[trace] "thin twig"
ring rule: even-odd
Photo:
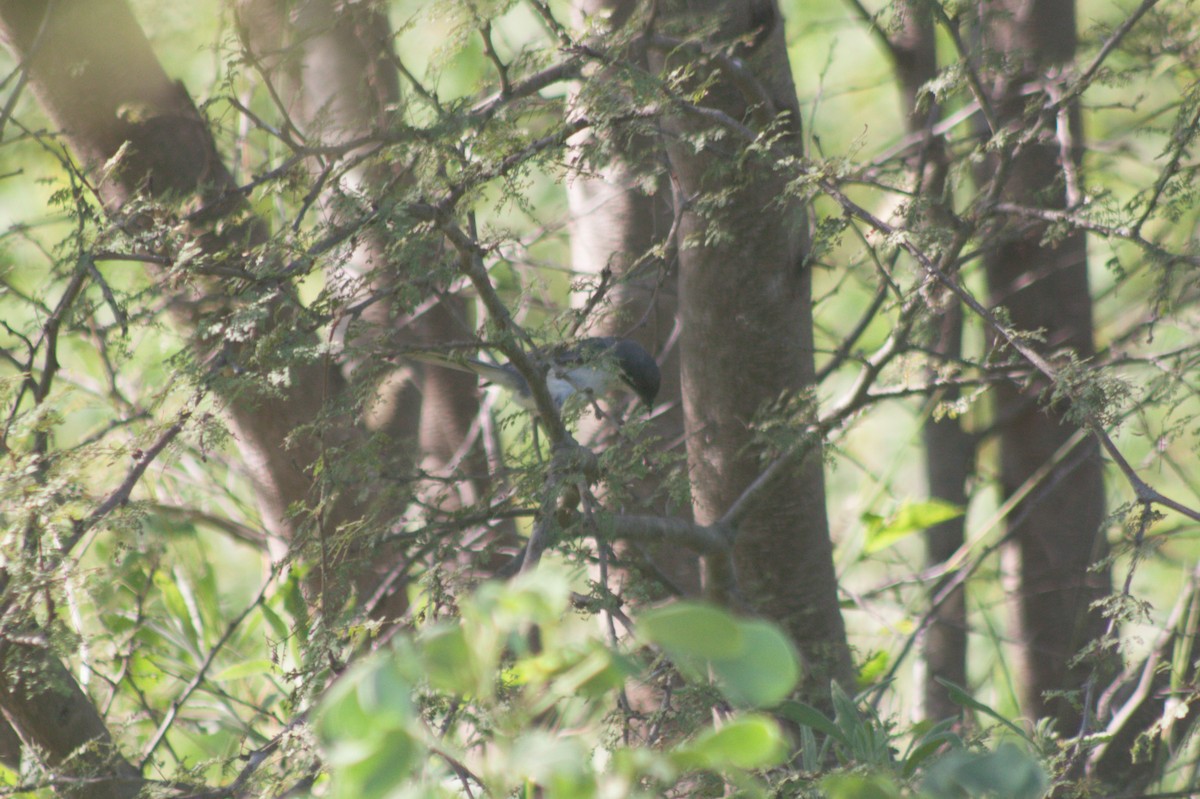
[[[59,548],[60,557],[68,554],[80,540],[86,534],[117,507],[126,503],[131,495],[133,489],[149,466],[183,430],[190,416],[190,411],[184,411],[173,425],[167,428],[149,448],[139,451],[134,460],[134,464],[122,482],[85,518],[73,522],[71,535],[62,541]]]
[[[144,748],[138,770],[143,771],[152,756],[164,739],[177,717],[180,710],[190,697],[202,684],[217,656],[251,612],[262,604],[268,589],[275,581],[282,570],[282,564],[275,564],[253,599],[237,616],[230,621],[222,635],[210,649],[193,677],[174,700],[156,731]]]

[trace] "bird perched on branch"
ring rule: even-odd
[[[531,361],[545,376],[547,388],[556,407],[561,409],[566,402],[578,393],[590,397],[622,391],[633,392],[648,408],[652,408],[660,386],[661,374],[657,362],[642,345],[632,339],[613,337],[595,337],[582,339],[572,346],[562,345],[531,352]],[[449,354],[423,351],[405,354],[408,358],[476,374],[484,380],[510,391],[517,405],[528,410],[535,410],[534,398],[525,377],[511,364],[499,364],[473,358],[456,357]]]

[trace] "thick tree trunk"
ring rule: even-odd
[[[57,795],[74,799],[132,799],[138,796],[143,784],[137,769],[120,755],[108,729],[91,702],[68,671],[54,656],[45,643],[21,644],[0,641],[0,710],[25,744],[39,754],[48,773],[63,780],[54,787]]]
[[[786,197],[785,178],[745,149],[745,142],[728,132],[696,139],[697,132],[712,133],[710,117],[679,105],[670,120],[669,157],[683,209],[679,231],[682,385],[694,514],[698,524],[717,522],[762,472],[768,451],[750,424],[770,403],[801,398],[814,381],[810,268],[804,263],[809,241],[803,205]],[[853,672],[839,606],[826,513],[820,443],[811,441],[805,457],[783,477],[762,489],[738,530],[733,561],[735,596],[788,630],[805,660],[806,694],[819,701],[833,678],[851,684]],[[785,146],[800,150],[799,114],[778,9],[773,1],[703,2],[669,2],[660,6],[662,33],[687,39],[699,21],[717,30],[705,44],[727,48],[736,40],[735,56],[757,85],[750,97],[741,93],[747,86],[722,75],[706,92],[701,105],[742,123],[766,115],[785,127]],[[712,562],[708,571],[709,588],[724,592],[729,576],[721,563]],[[693,51],[676,47],[664,67],[671,69],[697,57]],[[710,62],[697,77],[706,77],[714,67]],[[814,409],[801,412],[811,420]]]
[[[203,256],[239,272],[247,266],[243,259],[266,238],[264,228],[248,212],[218,154],[205,123],[181,85],[168,80],[126,4],[118,0],[0,1],[0,28],[7,43],[28,71],[30,84],[67,141],[116,223],[135,234],[155,222],[125,211],[127,201],[142,196],[181,207],[188,216],[188,231]],[[242,458],[255,484],[266,527],[287,541],[296,536],[300,525],[289,509],[318,499],[309,469],[327,444],[346,444],[352,434],[348,429],[331,434],[328,441],[303,432],[318,416],[323,404],[344,390],[340,373],[323,365],[293,365],[289,374],[291,392],[249,398],[244,391],[224,398]],[[134,796],[138,785],[120,780],[133,773],[132,766],[110,755],[110,739],[93,706],[46,646],[21,648],[20,663],[41,675],[36,682],[16,668],[17,649],[9,644],[0,671],[0,707],[23,740],[38,747],[51,766],[67,776],[92,778],[100,760],[90,755],[69,757],[90,741],[98,746],[99,756],[112,766],[105,775],[121,779],[64,789],[71,796]],[[230,311],[242,299],[201,268],[193,283],[180,281],[173,314],[202,357],[242,359],[229,342],[199,340],[200,316]],[[295,315],[279,293],[268,288],[258,335],[295,327]],[[361,513],[348,492],[323,510],[322,523],[327,530]]]
[[[1105,511],[1105,496],[1098,447],[1090,438],[1082,450],[1054,469],[1014,511],[1009,520],[1019,567],[1016,631],[1024,710],[1030,717],[1054,716],[1061,734],[1074,734],[1080,730],[1080,711],[1067,700],[1048,698],[1048,691],[1078,691],[1097,663],[1093,660],[1070,666],[1080,649],[1104,634],[1105,620],[1089,606],[1112,590],[1109,569],[1090,570],[1108,551],[1102,528]],[[1085,237],[1078,232],[1051,244],[1043,241],[1046,225],[1029,225],[1017,231],[1001,231],[998,246],[985,249],[985,265],[992,303],[1005,309],[1015,329],[1042,332],[1044,353],[1071,351],[1083,359],[1094,353]],[[997,76],[992,101],[1000,125],[1022,129],[1031,125],[1021,88],[1043,78],[1052,67],[1070,62],[1075,53],[1074,0],[1011,1],[996,4],[982,24],[986,47],[999,51],[1009,64],[1022,65],[1016,73]],[[1009,384],[997,389],[995,412],[1004,423],[1000,433],[1002,489],[1008,498],[1049,463],[1075,430],[1064,419],[1064,407],[1048,407],[1038,397],[1044,386],[1025,387]],[[1010,161],[1004,197],[1023,204],[1063,208],[1070,190],[1064,176],[1077,170],[1082,132],[1076,107],[1070,114],[1069,131],[1073,144],[1066,164],[1061,161],[1067,130],[1055,137],[1052,123],[1042,140],[1027,145]],[[1004,165],[992,163],[993,173],[1004,173]]]
[[[66,0],[55,2],[0,1],[0,26],[11,49],[29,66],[30,84],[99,190],[109,213],[128,229],[137,230],[143,219],[122,217],[123,204],[140,193],[172,203],[193,200],[192,231],[205,254],[242,269],[241,259],[266,239],[263,225],[248,215],[245,204],[219,156],[207,127],[182,86],[167,78],[128,7],[119,0]],[[343,391],[343,382],[336,370],[320,365],[295,365],[288,376],[293,390],[282,396],[273,393],[252,397],[241,391],[226,398],[228,411],[247,470],[253,478],[266,528],[288,541],[295,537],[297,520],[289,514],[289,506],[313,501],[313,481],[306,468],[317,460],[324,443],[312,435],[294,435],[316,418],[323,403]],[[197,336],[201,316],[231,310],[238,300],[215,279],[201,279],[193,291],[184,288],[171,310],[187,334]],[[292,310],[279,300],[272,300],[260,333],[295,322]],[[203,357],[221,353],[227,342],[193,341]],[[325,520],[333,524],[355,513],[343,501]],[[236,351],[219,356],[239,360]]]

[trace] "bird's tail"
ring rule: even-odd
[[[513,368],[478,359],[441,352],[417,350],[403,353],[403,357],[410,360],[427,363],[477,375],[484,380],[515,391],[521,391],[525,381]]]

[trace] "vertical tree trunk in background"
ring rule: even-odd
[[[923,674],[921,717],[936,720],[962,715],[963,707],[950,698],[939,678],[961,686],[967,685],[968,632],[965,585],[960,583],[931,611],[932,617],[925,632],[922,650]],[[940,419],[928,418],[923,431],[926,473],[930,496],[963,507],[967,504],[967,482],[974,469],[974,442],[957,417],[946,416]],[[930,528],[926,533],[926,565],[935,569],[954,555],[965,542],[965,514]],[[933,321],[937,337],[934,349],[949,360],[961,355],[963,312],[956,300],[950,300],[939,318]],[[933,403],[953,403],[961,394],[957,388],[950,388],[932,398]],[[952,572],[936,582],[929,594],[935,599],[955,576]]]
[[[392,49],[391,29],[384,10],[371,3],[342,4],[327,0],[307,0],[292,5],[296,37],[301,51],[299,83],[302,118],[308,132],[328,143],[339,143],[386,131],[402,100]],[[416,444],[426,468],[435,472],[451,463],[465,439],[478,410],[476,378],[458,371],[409,364],[383,381],[368,418],[373,427],[388,430],[400,443]],[[472,334],[461,298],[454,297],[438,302],[408,325],[398,328],[393,308],[387,299],[368,306],[356,327],[372,338],[382,337],[390,345],[436,342],[466,338]],[[428,265],[388,263],[386,236],[376,228],[365,228],[347,266],[351,278],[361,280],[369,291],[384,295],[399,281],[429,282],[425,275],[401,273]],[[351,171],[340,189],[378,202],[399,168],[374,166]],[[359,343],[351,330],[348,342],[352,366],[356,364],[353,346]],[[339,198],[332,191],[326,205],[334,206]],[[479,474],[483,464],[477,463],[466,472]],[[438,287],[429,283],[430,295]],[[475,497],[464,497],[466,505]]]
[[[222,261],[235,271],[245,266],[240,260],[266,239],[263,227],[250,213],[219,156],[205,122],[181,85],[168,79],[134,18],[122,0],[0,0],[0,27],[7,44],[28,69],[29,82],[102,197],[107,211],[134,232],[143,220],[121,216],[128,201],[141,196],[180,206],[190,200],[190,233],[201,254]],[[254,484],[266,528],[288,542],[297,536],[300,527],[289,508],[308,506],[320,496],[310,470],[327,444],[353,447],[359,431],[330,424],[324,440],[307,432],[327,401],[335,403],[345,386],[340,374],[321,363],[290,365],[288,393],[250,397],[244,390],[222,398],[245,466]],[[24,740],[39,747],[48,761],[73,776],[86,776],[96,762],[91,757],[67,758],[90,742],[108,741],[97,712],[47,647],[38,646],[24,655],[42,660],[33,670],[47,678],[62,673],[66,688],[51,683],[31,685],[7,667],[0,671],[0,707]],[[229,342],[200,340],[201,310],[218,315],[259,297],[235,295],[232,286],[201,274],[180,283],[173,317],[203,359]],[[282,329],[299,339],[294,311],[268,286],[263,321],[254,333],[263,337]],[[342,492],[321,514],[329,530],[364,513],[357,501],[371,492]],[[137,783],[124,782],[90,786],[80,796],[134,796]],[[114,773],[126,774],[129,765],[118,760]],[[305,345],[317,350],[315,335]],[[51,702],[41,688],[55,691]]]
[[[257,58],[270,68],[268,78],[284,85],[286,95],[295,97],[293,114],[307,137],[329,146],[370,137],[385,132],[403,102],[393,57],[391,27],[383,10],[368,2],[342,6],[329,0],[306,0],[297,4],[280,0],[238,0],[239,21]],[[384,377],[367,412],[370,427],[389,431],[401,447],[420,450],[427,468],[435,470],[449,463],[462,445],[478,408],[475,378],[450,369],[425,368],[413,362]],[[369,305],[350,325],[346,366],[353,371],[365,356],[354,347],[381,343],[386,346],[466,338],[471,334],[462,301],[453,297],[440,302],[400,329],[387,295],[408,265],[389,263],[386,238],[377,228],[362,228],[342,274],[330,274],[330,280],[362,282],[355,299],[361,301],[373,293],[385,298]],[[339,205],[352,206],[365,200],[378,201],[385,187],[401,176],[398,169],[371,164],[351,170],[322,196],[327,215],[335,222],[354,221]]]
[[[675,328],[678,289],[673,265],[647,255],[664,241],[670,229],[669,187],[656,174],[657,143],[642,135],[615,142],[613,132],[589,130],[572,139],[576,169],[566,184],[571,213],[571,254],[573,271],[594,276],[600,284],[607,285],[606,301],[586,322],[590,335],[631,335],[659,358],[663,377],[654,418],[645,433],[667,444],[682,441],[683,417],[679,383],[679,344],[669,341]],[[674,587],[692,595],[699,592],[698,558],[683,547],[645,545],[637,548],[654,567]],[[607,30],[620,29],[638,5],[639,0],[576,0],[576,29],[595,25],[600,15],[607,15]],[[653,474],[629,489],[640,501],[624,511],[687,517],[691,509],[665,507],[661,499],[653,500],[666,475]],[[588,84],[574,92],[576,107],[606,76],[599,68],[583,78]],[[581,431],[583,441],[612,433],[611,425],[594,425]],[[601,163],[588,161],[589,152],[601,144],[595,137],[608,135]],[[580,293],[579,302],[589,302],[591,293]],[[618,552],[630,546],[617,543]]]
[[[279,94],[292,99],[292,119],[309,141],[331,146],[366,139],[385,132],[402,105],[390,25],[384,11],[373,3],[338,4],[330,0],[239,0],[238,11],[242,34]],[[374,398],[364,404],[364,421],[371,429],[385,431],[394,442],[386,454],[395,473],[407,473],[415,462],[433,475],[453,466],[470,475],[485,474],[481,447],[474,445],[468,458],[461,453],[478,410],[477,379],[463,372],[407,362],[381,376],[373,369],[368,379],[377,380]],[[401,347],[465,339],[472,335],[461,298],[447,297],[431,304],[424,313],[401,327],[391,300],[391,291],[399,282],[426,283],[430,295],[439,287],[423,275],[404,272],[431,266],[390,262],[385,233],[378,227],[364,226],[354,238],[355,244],[346,262],[326,269],[330,284],[351,287],[345,305],[353,305],[373,296],[379,298],[337,330],[346,353],[342,361],[348,377],[373,356]],[[354,224],[356,215],[366,217],[372,204],[385,200],[386,190],[407,184],[401,169],[372,161],[346,172],[340,181],[332,181],[321,197],[325,213],[332,224]],[[427,499],[443,507],[462,507],[476,501],[479,487],[468,479],[437,483],[454,486],[458,494]],[[406,592],[399,585],[378,613],[393,617],[407,606]],[[382,552],[376,560],[377,570],[385,572],[393,567],[392,557]],[[360,581],[367,591],[372,578],[364,574]]]
[[[21,59],[29,59],[30,83],[48,114],[65,134],[72,151],[96,183],[110,213],[118,217],[125,202],[141,193],[175,202],[191,197],[206,210],[193,214],[195,237],[205,253],[235,260],[266,238],[261,223],[249,215],[202,119],[181,85],[171,81],[158,63],[135,19],[121,0],[67,0],[58,3],[5,0],[0,3],[0,26],[10,47]],[[317,460],[323,443],[310,435],[293,435],[317,417],[323,401],[336,396],[345,388],[339,374],[322,366],[295,366],[289,376],[294,390],[283,396],[248,397],[242,391],[224,399],[246,468],[253,479],[267,529],[288,541],[296,534],[296,521],[288,512],[293,504],[305,505],[314,499],[312,477],[305,469]],[[232,308],[236,301],[217,280],[206,280],[191,295],[186,284],[172,309],[175,319],[203,358],[222,342],[200,341],[197,334],[202,297],[206,312]],[[289,309],[275,301],[264,327],[295,325]],[[345,500],[327,516],[333,525],[360,512]],[[222,218],[228,220],[218,235],[203,227]],[[137,218],[122,222],[136,230]],[[43,31],[42,22],[47,12],[53,11]]]
[[[925,137],[913,158],[919,175],[920,214],[930,228],[938,226],[941,208],[953,202],[946,194],[946,179],[949,165],[944,140],[933,133],[932,126],[940,117],[940,109],[932,97],[921,97],[922,87],[936,77],[938,70],[934,18],[927,1],[905,0],[896,7],[902,23],[890,42],[890,50],[901,86],[908,132]],[[952,701],[939,679],[966,686],[967,626],[965,585],[957,585],[931,612],[931,618],[922,638],[920,717],[935,720],[962,715],[962,706]],[[974,463],[974,445],[957,417],[929,418],[923,429],[927,480],[930,496],[964,507],[967,501],[966,484]],[[962,353],[963,313],[960,303],[946,291],[939,296],[940,308],[934,309],[932,350],[950,364],[959,360]],[[931,569],[943,563],[960,548],[964,540],[965,515],[934,526],[926,532],[926,563]],[[955,401],[961,392],[953,386],[931,399],[934,403]],[[954,575],[948,575],[934,585],[929,597],[935,598]]]
[[[1024,711],[1030,718],[1055,717],[1061,734],[1078,733],[1081,715],[1067,700],[1046,698],[1046,691],[1079,689],[1096,662],[1089,661],[1071,669],[1068,664],[1081,648],[1104,633],[1105,620],[1088,606],[1112,590],[1108,568],[1092,573],[1088,569],[1107,553],[1102,527],[1105,511],[1105,496],[1097,445],[1090,439],[1051,473],[1009,516],[1019,564],[1016,629]],[[1052,243],[1043,243],[1046,225],[1029,225],[1017,231],[1001,231],[999,246],[985,248],[985,265],[992,304],[1004,307],[1017,330],[1044,332],[1043,352],[1072,351],[1087,359],[1094,351],[1085,237],[1077,232]],[[1009,0],[987,6],[989,16],[981,21],[985,50],[995,50],[1019,71],[995,76],[991,99],[1001,126],[1029,126],[1023,89],[1074,57],[1076,45],[1074,0]],[[1012,496],[1039,469],[1046,466],[1075,430],[1063,420],[1063,407],[1047,408],[1038,398],[1044,387],[1003,384],[997,389],[995,411],[1000,422],[1001,478],[1004,497]],[[1067,193],[1060,147],[1051,121],[1046,140],[1026,146],[1012,162],[1004,193],[1007,200],[1033,206],[1064,207]],[[1082,133],[1077,106],[1071,109],[1069,129],[1074,145],[1069,157],[1078,166]]]
[[[809,243],[803,205],[785,198],[786,180],[753,154],[743,153],[745,143],[724,130],[698,144],[691,136],[712,124],[708,116],[677,109],[669,120],[668,153],[683,211],[679,231],[682,386],[694,515],[701,525],[718,520],[763,470],[764,443],[756,442],[749,422],[771,402],[803,394],[814,380],[811,273],[804,261]],[[798,645],[805,662],[805,694],[819,702],[832,678],[852,685],[853,671],[840,610],[826,513],[820,444],[783,478],[767,486],[740,525],[732,562],[739,599],[784,627]],[[726,49],[736,40],[735,56],[757,84],[747,97],[724,74],[711,84],[700,104],[752,125],[756,114],[783,115],[785,146],[801,150],[800,117],[784,39],[783,22],[774,0],[676,0],[659,5],[661,33],[686,39],[700,25],[717,28],[705,45]],[[685,49],[673,49],[662,65],[664,73],[696,57]],[[719,563],[710,563],[708,579],[723,578]],[[697,77],[706,78],[713,66],[708,64]],[[724,201],[710,202],[719,191]]]

